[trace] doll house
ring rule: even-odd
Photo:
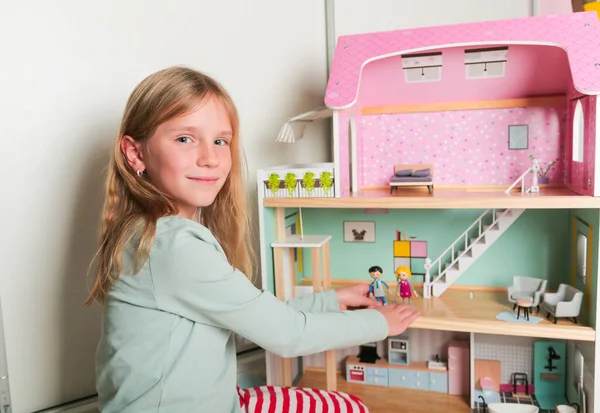
[[[371,364],[360,361],[358,347],[284,360],[269,353],[268,366],[270,384],[311,386],[354,392],[379,412],[396,405],[411,412],[434,411],[436,402],[445,412],[514,411],[516,405],[530,405],[533,412],[563,411],[575,402],[582,411],[593,412],[600,384],[595,379],[599,350],[597,333],[598,249],[600,218],[600,183],[596,143],[600,77],[600,24],[595,11],[343,36],[338,40],[324,97],[325,106],[292,119],[282,128],[278,141],[291,143],[300,138],[306,123],[332,117],[332,162],[281,166],[258,170],[259,217],[263,287],[285,300],[303,293],[370,281],[368,269],[375,264],[383,268],[382,278],[391,286],[387,302],[397,302],[395,270],[408,267],[409,281],[420,293],[411,303],[421,311],[421,316],[404,335],[373,344],[381,357]]]

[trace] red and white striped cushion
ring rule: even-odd
[[[242,389],[238,387],[238,392],[242,413],[361,413],[369,413],[368,409],[360,399],[355,396],[343,392],[335,391],[330,392],[317,389],[289,387],[262,386]]]

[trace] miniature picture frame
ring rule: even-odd
[[[509,125],[508,130],[508,146],[509,150],[519,150],[528,149],[528,125]]]
[[[343,226],[344,238],[344,242],[372,243],[375,242],[375,221],[344,221]]]

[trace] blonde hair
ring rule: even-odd
[[[253,273],[251,244],[243,178],[245,160],[239,138],[239,120],[236,107],[226,90],[216,81],[203,73],[184,67],[172,67],[157,72],[147,77],[133,90],[127,102],[119,131],[113,146],[105,184],[105,200],[101,220],[100,246],[95,258],[99,259],[95,272],[95,279],[86,306],[95,301],[104,303],[109,286],[118,278],[122,268],[121,254],[127,243],[135,237],[138,243],[134,265],[134,274],[139,271],[147,259],[154,240],[157,221],[161,217],[178,214],[172,198],[157,189],[145,175],[141,179],[129,165],[121,149],[121,140],[126,134],[144,146],[162,122],[190,112],[203,100],[210,97],[217,98],[224,106],[229,115],[233,134],[230,144],[232,163],[229,175],[222,188],[211,205],[202,208],[198,221],[206,226],[220,243],[230,263],[252,279]]]
[[[395,273],[397,281],[399,278],[399,276],[401,272],[405,272],[408,276],[408,278],[411,278],[412,276],[411,271],[408,267],[402,266],[401,266],[397,268]]]

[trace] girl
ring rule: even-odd
[[[397,287],[397,297],[402,299],[402,303],[404,304],[406,298],[408,298],[409,306],[411,303],[411,298],[414,294],[414,297],[418,297],[417,291],[414,288],[410,283],[409,279],[412,275],[410,269],[404,266],[401,266],[396,269],[396,277],[398,282]]]
[[[243,165],[236,107],[223,87],[208,76],[188,68],[174,67],[150,75],[138,85],[129,97],[108,168],[98,261],[94,284],[86,304],[96,301],[104,304],[102,333],[96,356],[98,394],[102,412],[170,412],[240,412],[236,388],[236,355],[232,333],[237,333],[271,352],[284,357],[293,357],[376,341],[403,332],[419,315],[409,306],[381,306],[366,297],[368,287],[364,285],[318,293],[284,303],[267,291],[257,289],[246,275],[253,274],[242,171]],[[354,311],[341,311],[348,307],[371,307]]]

